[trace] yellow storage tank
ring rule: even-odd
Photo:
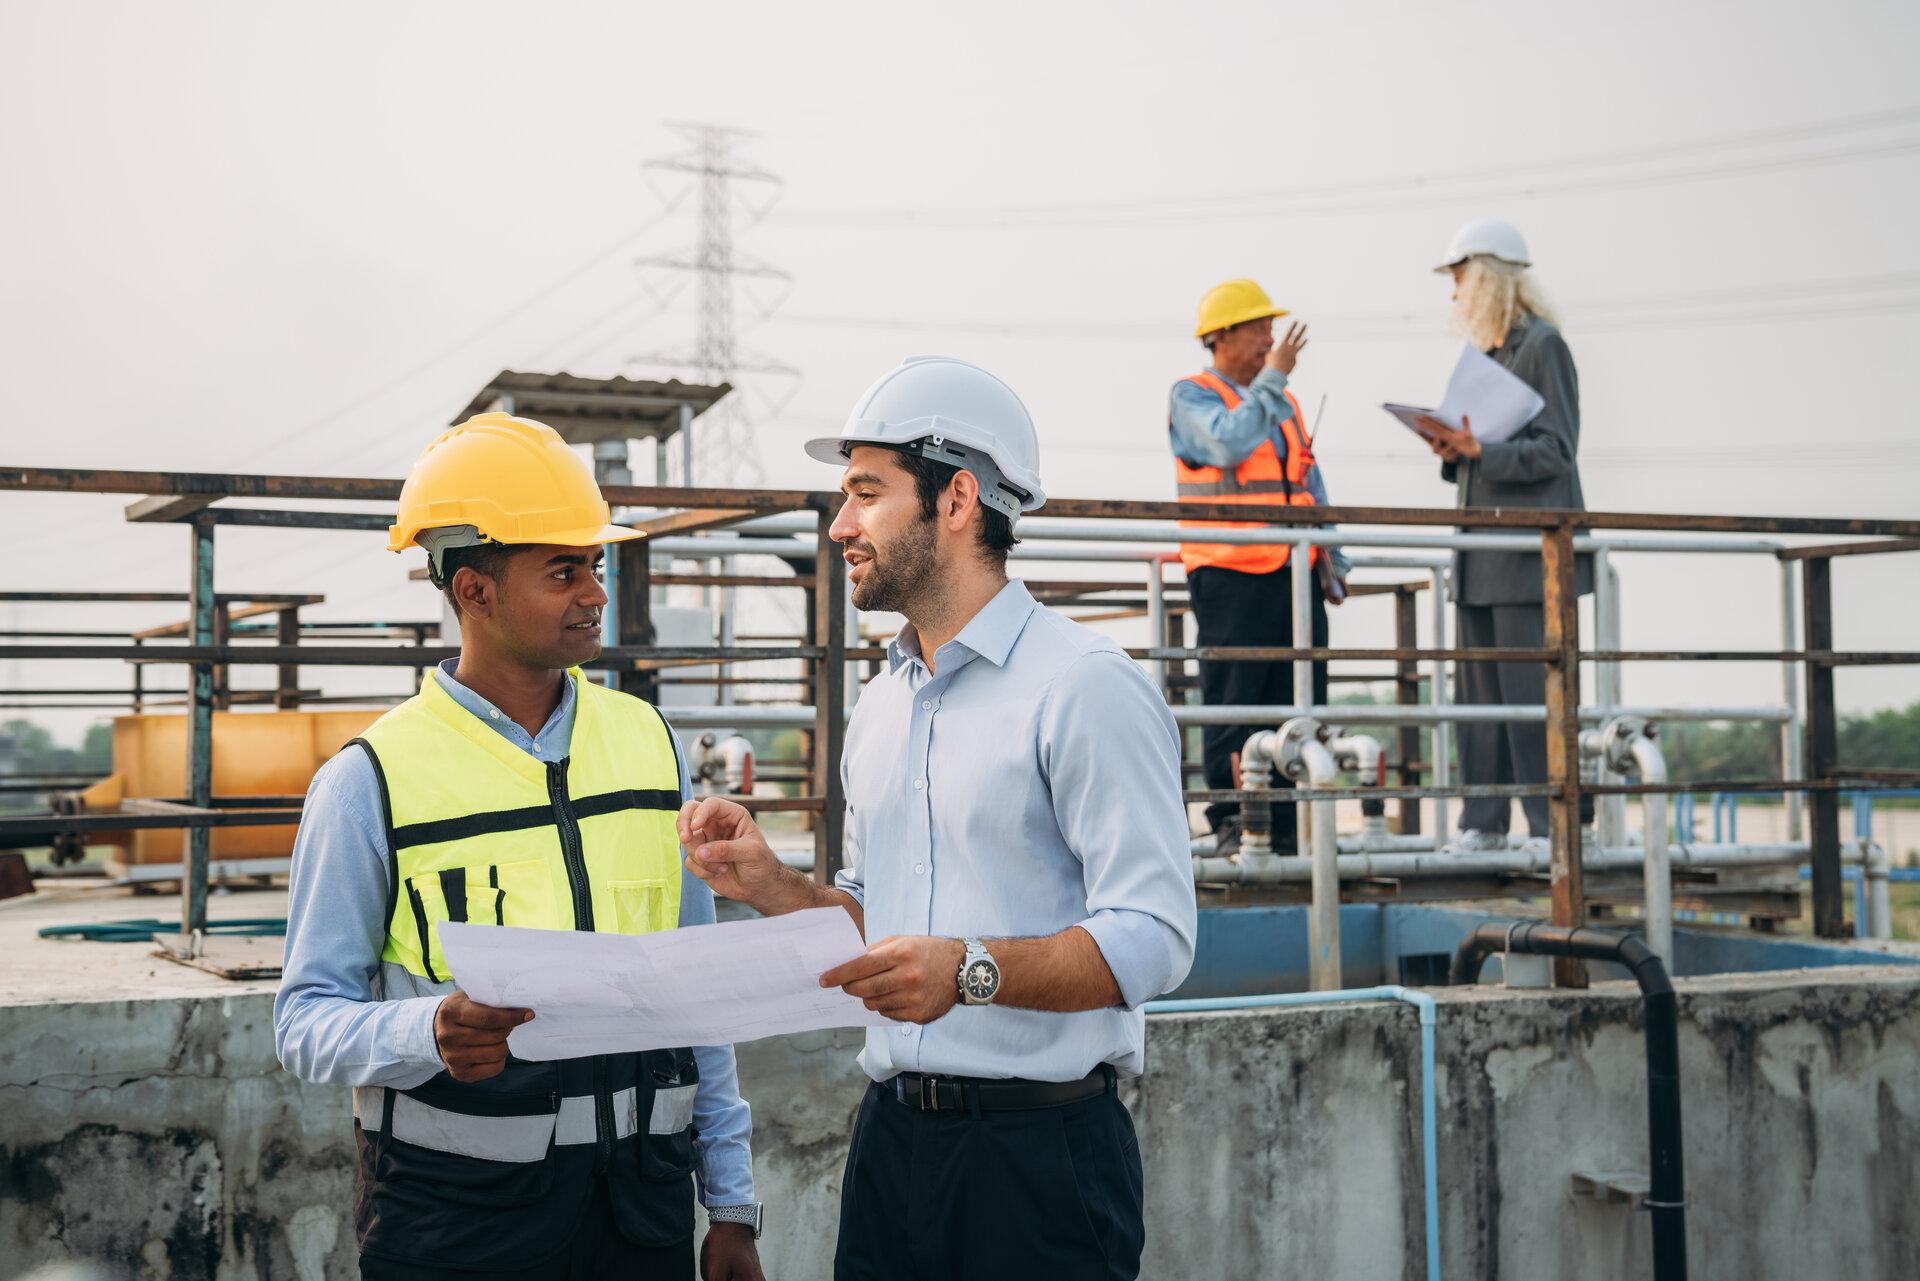
[[[222,798],[303,795],[317,769],[379,717],[379,709],[328,711],[234,711],[213,713],[213,793]],[[112,775],[81,794],[86,810],[112,811],[126,798],[183,798],[187,793],[187,716],[183,714],[131,714],[114,718]],[[180,863],[184,858],[185,833],[181,828],[89,833],[88,844],[118,846],[120,853],[108,861],[125,865]],[[224,859],[289,857],[296,830],[292,824],[211,829],[212,856]]]

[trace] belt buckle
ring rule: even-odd
[[[938,1102],[937,1079],[931,1075],[923,1074],[920,1079],[920,1104],[922,1110],[938,1112],[939,1108]]]

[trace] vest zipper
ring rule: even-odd
[[[572,897],[575,930],[592,932],[595,928],[590,883],[580,832],[567,787],[568,759],[546,764],[548,788]],[[614,1132],[614,1118],[604,1056],[593,1056],[593,1087],[596,1121],[596,1172],[605,1172],[610,1158]]]

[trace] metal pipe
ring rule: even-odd
[[[1473,984],[1485,957],[1494,951],[1604,960],[1627,966],[1642,989],[1645,1022],[1650,1192],[1644,1204],[1651,1214],[1655,1281],[1684,1281],[1687,1269],[1677,1009],[1673,988],[1664,964],[1638,937],[1608,931],[1525,922],[1511,925],[1483,924],[1458,948],[1450,977],[1452,984]]]
[[[1174,999],[1148,1002],[1143,1009],[1149,1015],[1331,1005],[1374,1000],[1396,1000],[1413,1005],[1418,1013],[1420,1028],[1422,1099],[1422,1153],[1425,1218],[1426,1275],[1429,1281],[1438,1281],[1441,1275],[1437,1183],[1437,1143],[1435,1049],[1436,1004],[1430,995],[1394,984],[1350,990],[1231,997]]]
[[[1783,778],[1792,781],[1804,780],[1804,745],[1800,698],[1800,679],[1797,664],[1792,661],[1783,661],[1782,668],[1784,702],[1790,715],[1781,728]],[[1781,561],[1780,565],[1781,597],[1782,651],[1794,650],[1801,639],[1797,605],[1798,578],[1792,561]],[[1784,797],[1787,839],[1798,840],[1804,836],[1804,799],[1799,792],[1790,792]]]
[[[1146,564],[1148,600],[1148,627],[1150,644],[1157,645],[1163,644],[1167,635],[1166,622],[1165,580],[1163,574],[1163,560],[1155,559]],[[1166,663],[1157,660],[1149,663],[1149,671],[1156,688],[1164,692],[1166,688]]]
[[[1892,936],[1890,889],[1892,863],[1890,851],[1866,838],[1857,843],[1864,846],[1865,856],[1863,871],[1866,886],[1866,902],[1865,921],[1867,937],[1889,940]]]
[[[1642,796],[1644,860],[1643,885],[1643,909],[1648,943],[1663,963],[1671,964],[1673,957],[1673,913],[1671,875],[1668,859],[1668,798],[1664,794],[1650,793]],[[1651,734],[1642,731],[1632,738],[1629,749],[1639,780],[1651,784],[1665,784],[1668,780],[1668,770],[1658,743]]]
[[[1396,880],[1474,876],[1528,876],[1551,870],[1551,849],[1535,844],[1506,850],[1456,854],[1431,850],[1415,852],[1341,852],[1336,861],[1341,880],[1379,879]],[[1700,870],[1779,866],[1796,867],[1810,856],[1810,845],[1803,843],[1669,844],[1666,857],[1669,867]],[[1226,859],[1206,857],[1193,859],[1196,882],[1226,884],[1299,884],[1312,881],[1312,872],[1303,859],[1282,859],[1269,871],[1255,872]],[[1581,863],[1587,872],[1644,869],[1648,851],[1641,847],[1587,849]],[[1869,842],[1845,841],[1841,846],[1842,863],[1865,863],[1879,847]]]
[[[1222,724],[1270,727],[1301,716],[1343,725],[1444,725],[1467,722],[1544,721],[1546,709],[1539,705],[1445,705],[1441,707],[1387,704],[1279,705],[1175,705],[1170,709],[1178,726]],[[812,724],[813,708],[808,705],[739,705],[723,710],[710,707],[678,705],[660,709],[677,728],[710,728],[734,726],[804,727]],[[1775,722],[1785,719],[1785,709],[1760,707],[1627,707],[1613,709],[1616,714],[1631,715],[1654,721],[1748,721]],[[1451,783],[1451,772],[1440,768],[1445,758],[1435,759],[1436,783]],[[1600,721],[1601,708],[1581,708],[1583,721]]]
[[[1310,801],[1313,822],[1309,836],[1311,856],[1307,870],[1313,888],[1309,919],[1309,970],[1312,990],[1329,992],[1342,986],[1339,920],[1340,904],[1336,816],[1333,801]],[[1281,728],[1278,735],[1260,736],[1264,755],[1271,756],[1275,768],[1296,782],[1304,776],[1311,787],[1325,787],[1337,782],[1342,768],[1327,744],[1327,731],[1317,720],[1296,717]],[[1239,860],[1240,871],[1254,876],[1271,869],[1271,864],[1299,861],[1274,859],[1266,868]]]
[[[1453,777],[1453,734],[1451,722],[1439,721],[1431,737],[1433,775],[1436,786],[1451,786]],[[1432,571],[1431,607],[1434,649],[1447,648],[1447,568],[1437,568]],[[1448,687],[1445,660],[1431,659],[1430,680],[1430,704],[1435,713],[1443,711],[1451,701],[1451,692]],[[1449,801],[1442,796],[1433,799],[1433,831],[1438,841],[1445,842],[1449,831]]]
[[[1619,574],[1611,562],[1609,549],[1602,548],[1594,553],[1594,605],[1596,648],[1618,651],[1621,647]],[[1626,798],[1622,796],[1602,796],[1596,799],[1596,834],[1602,846],[1626,844]],[[1596,664],[1595,700],[1602,710],[1616,708],[1623,698],[1622,665],[1615,661]],[[1599,762],[1597,782],[1618,784],[1623,777],[1603,759]]]

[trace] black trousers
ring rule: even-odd
[[[1187,575],[1200,646],[1286,646],[1292,644],[1292,562],[1268,574],[1250,574],[1213,566],[1198,568]],[[1282,705],[1294,702],[1294,670],[1292,662],[1199,662],[1203,704],[1214,705]],[[1204,779],[1209,790],[1233,789],[1233,760],[1257,725],[1209,725],[1203,729]],[[1273,839],[1276,848],[1297,845],[1298,819],[1294,804],[1276,804],[1273,808]],[[1311,643],[1324,646],[1328,641],[1327,611],[1318,575],[1311,573]],[[1210,829],[1217,831],[1223,819],[1239,813],[1238,803],[1211,803],[1205,812]],[[1328,702],[1327,664],[1314,663],[1312,703]],[[1276,779],[1276,786],[1293,787],[1291,780]]]
[[[551,1258],[536,1265],[512,1271],[472,1271],[408,1264],[362,1255],[360,1259],[362,1281],[584,1281],[695,1281],[694,1238],[667,1246],[642,1246],[627,1240],[614,1225],[605,1180],[599,1180],[579,1224],[564,1248]]]
[[[1144,1238],[1142,1169],[1131,1118],[1114,1092],[1060,1107],[1018,1111],[922,1111],[897,1102],[888,1086],[872,1085],[857,1111],[844,1178],[835,1281],[1128,1281],[1137,1276]]]

